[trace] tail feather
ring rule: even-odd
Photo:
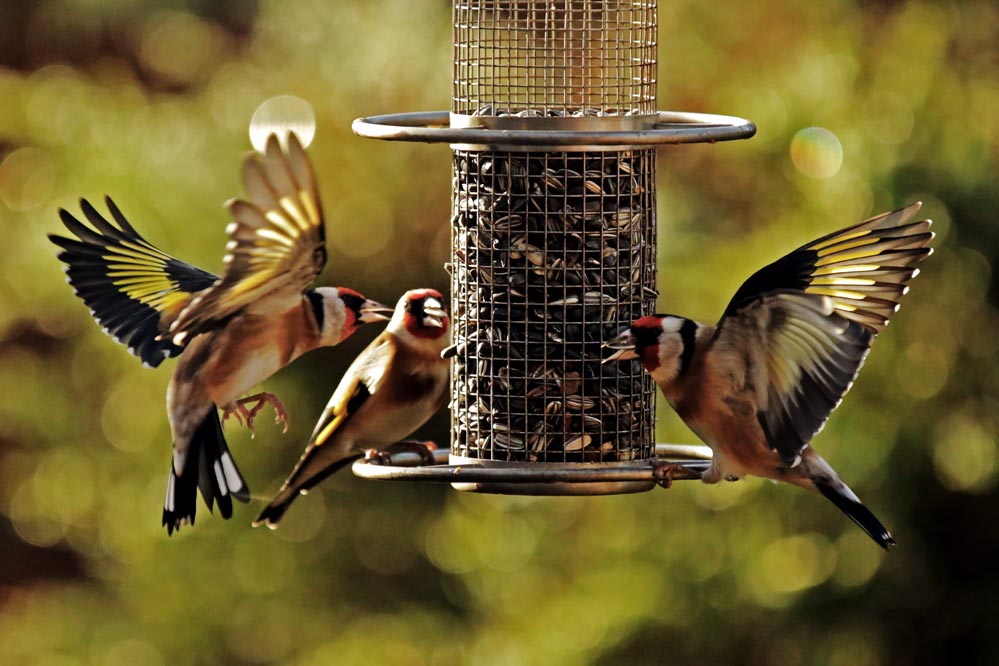
[[[232,514],[232,498],[244,503],[249,502],[250,496],[248,488],[231,455],[224,438],[217,410],[213,405],[191,439],[183,470],[178,474],[172,462],[162,517],[162,523],[167,529],[169,536],[184,523],[194,524],[197,504],[196,500],[198,488],[210,512],[217,503],[222,518],[229,519]]]
[[[853,521],[881,547],[887,550],[896,544],[895,540],[887,529],[868,508],[867,509],[844,483],[840,490],[827,482],[815,480],[815,486],[817,490],[834,504]]]
[[[265,524],[272,529],[276,529],[284,514],[298,496],[305,493],[321,481],[357,460],[361,455],[351,455],[338,461],[304,483],[296,484],[290,479],[284,483],[280,491],[251,524],[255,527]]]

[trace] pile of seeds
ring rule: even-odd
[[[654,150],[645,149],[620,152],[541,153],[454,152],[452,267],[455,361],[452,399],[453,454],[471,458],[560,462],[629,460],[653,457],[654,385],[637,363],[600,363],[610,352],[600,346],[637,318],[653,311],[656,297],[655,274]]]

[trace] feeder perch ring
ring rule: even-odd
[[[407,451],[390,454],[391,465],[362,459],[352,465],[354,475],[369,480],[392,481],[413,481],[449,483],[458,490],[521,495],[590,495],[636,493],[651,490],[656,484],[653,460],[664,460],[683,465],[671,475],[673,481],[698,479],[711,463],[711,452],[708,447],[691,445],[657,444],[657,459],[618,463],[533,463],[529,465],[462,458],[441,450],[434,451],[435,465],[423,464],[419,455]]]
[[[662,111],[653,116],[558,118],[487,117],[456,115],[443,110],[379,115],[353,120],[352,129],[357,136],[384,140],[450,144],[456,150],[487,150],[493,148],[524,151],[542,148],[564,151],[587,151],[626,150],[637,147],[692,143],[710,143],[751,138],[756,132],[756,125],[748,120],[732,116],[683,112]],[[595,129],[610,125],[614,129]]]

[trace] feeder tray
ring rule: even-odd
[[[386,481],[417,481],[447,483],[460,490],[483,491],[499,494],[528,495],[600,495],[644,492],[650,490],[658,483],[652,461],[629,463],[597,463],[581,464],[547,463],[518,464],[474,461],[463,465],[446,451],[435,450],[435,465],[427,465],[418,454],[407,451],[390,454],[390,465],[376,459],[355,461],[352,468],[353,474],[364,479]],[[707,446],[658,444],[656,450],[659,460],[680,465],[670,475],[671,481],[697,479],[710,466],[711,450]]]
[[[654,467],[661,455],[688,468],[674,472],[672,479],[696,478],[711,458],[705,447],[656,446],[654,438],[655,384],[638,363],[600,364],[607,351],[601,346],[637,318],[654,312],[657,297],[656,146],[746,139],[756,132],[751,121],[728,116],[656,110],[657,10],[656,0],[455,0],[453,15],[453,69],[451,111],[380,115],[354,120],[353,132],[368,138],[450,144],[452,151],[451,313],[452,317],[451,448],[435,465],[406,466],[418,456],[398,453],[390,465],[356,462],[353,472],[362,478],[446,482],[461,490],[510,494],[607,494],[641,492],[655,487]]]

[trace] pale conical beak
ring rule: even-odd
[[[424,303],[423,312],[423,325],[430,327],[444,328],[447,320],[447,313],[442,304],[435,298],[427,298]]]
[[[390,320],[394,309],[372,300],[366,300],[361,306],[359,320],[365,323],[371,323],[381,321],[386,321]]]
[[[639,358],[635,350],[637,341],[628,329],[626,330],[603,345],[603,347],[618,350],[610,356],[602,360],[602,365],[611,362]]]

